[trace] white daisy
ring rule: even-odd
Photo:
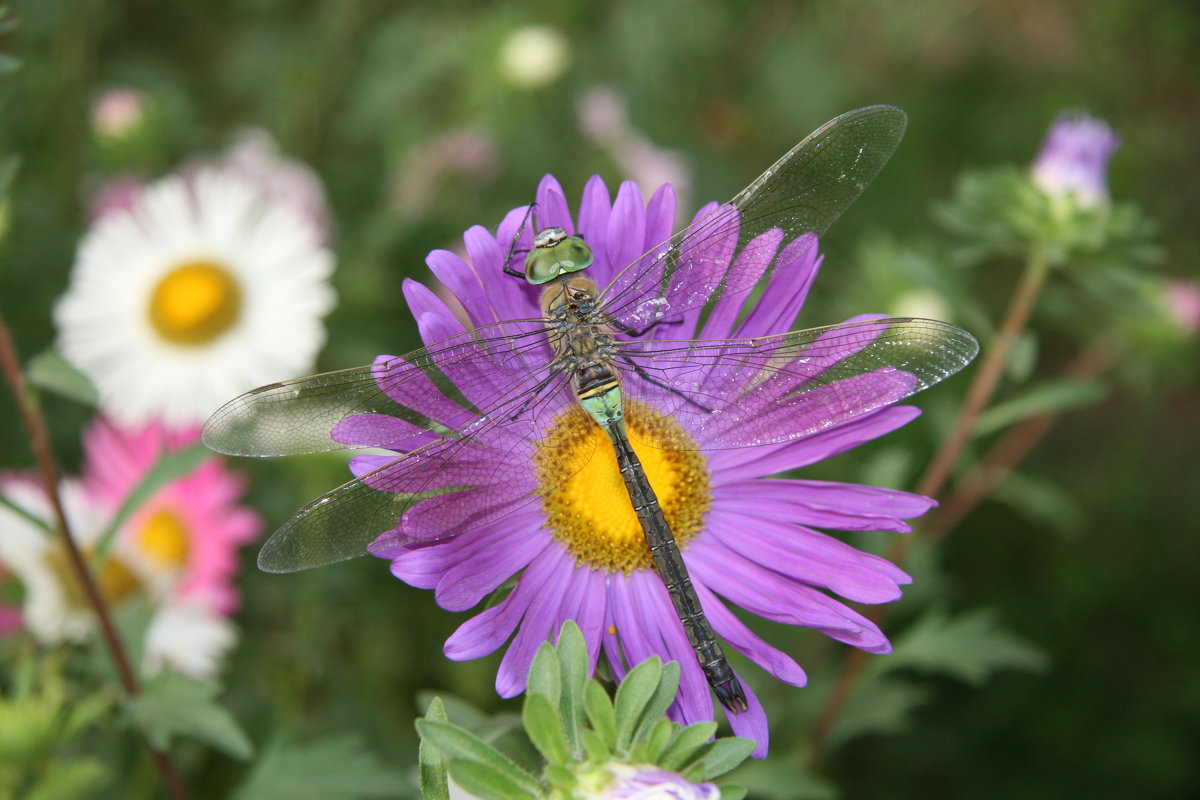
[[[61,353],[94,381],[99,391],[103,409],[120,421],[134,426],[157,418],[176,428],[200,423],[225,400],[258,385],[310,371],[326,335],[321,319],[333,307],[334,295],[328,281],[334,261],[309,217],[298,206],[273,197],[262,183],[234,170],[208,167],[184,177],[172,175],[146,187],[132,205],[99,218],[80,243],[69,289],[55,309]]]
[[[213,609],[211,605],[195,598],[185,599],[164,605],[158,609],[146,632],[144,642],[144,670],[151,674],[167,667],[176,672],[195,678],[211,677],[217,673],[224,657],[237,641],[236,629],[232,623]]]

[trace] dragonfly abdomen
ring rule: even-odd
[[[724,707],[734,712],[745,712],[748,707],[746,697],[705,615],[676,542],[657,497],[629,440],[623,418],[619,417],[608,424],[601,423],[615,449],[619,470],[646,538],[654,566],[665,586],[674,608],[708,682]],[[619,404],[619,387],[615,387],[615,401]]]

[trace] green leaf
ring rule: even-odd
[[[657,763],[666,769],[677,771],[692,760],[698,750],[709,742],[715,734],[718,727],[717,722],[700,722],[688,726],[680,730],[661,755]]]
[[[677,696],[680,674],[679,662],[671,661],[663,665],[658,684],[652,696],[645,706],[634,736],[635,740],[643,738],[664,715]]]
[[[249,776],[233,795],[233,800],[353,800],[360,798],[392,798],[400,794],[409,786],[402,773],[382,765],[374,755],[366,751],[356,737],[339,737],[299,746],[286,745],[277,742],[267,747]]]
[[[937,609],[929,612],[898,640],[887,665],[889,669],[902,666],[953,677],[973,685],[981,685],[993,672],[1004,669],[1042,670],[1047,664],[1047,659],[1040,651],[1002,628],[989,610],[981,610],[952,617]]]
[[[729,737],[716,740],[692,763],[683,770],[690,780],[708,780],[726,773],[740,765],[753,752],[757,745],[754,740],[741,737]]]
[[[1007,474],[1002,482],[993,490],[992,499],[1007,504],[1028,518],[1046,524],[1062,534],[1073,534],[1079,531],[1085,520],[1085,515],[1073,497],[1047,480],[1027,476],[1015,471]]]
[[[526,690],[527,694],[540,694],[550,701],[552,705],[557,706],[561,696],[561,678],[558,656],[550,642],[542,642],[535,654],[528,675]]]
[[[562,695],[560,701],[560,707],[569,749],[574,753],[580,753],[580,743],[579,738],[584,716],[583,702],[587,684],[590,661],[586,642],[577,624],[572,620],[568,620],[562,625],[557,644],[557,651],[560,670]]]
[[[617,690],[615,704],[616,723],[615,747],[621,751],[627,751],[636,730],[642,718],[642,712],[657,690],[663,669],[662,661],[656,656],[652,656],[629,671]]]
[[[449,796],[447,762],[438,749],[422,738],[420,742],[418,753],[421,793],[423,800],[448,800]],[[427,709],[425,718],[443,722],[448,720],[442,699],[434,696]]]
[[[117,531],[130,515],[136,511],[158,491],[170,482],[189,475],[208,459],[214,456],[202,443],[197,443],[189,447],[179,451],[162,455],[152,468],[146,473],[128,495],[101,535],[96,550],[98,565],[102,565]]]
[[[607,749],[611,752],[616,743],[616,729],[615,714],[612,701],[603,686],[599,682],[592,680],[585,686],[584,695],[584,706],[586,714],[592,728],[604,743]]]
[[[1044,382],[1027,389],[1014,398],[990,407],[979,415],[973,429],[973,436],[983,436],[1008,427],[1019,421],[1042,414],[1055,413],[1087,407],[1099,402],[1108,395],[1108,387],[1099,381],[1061,379]]]
[[[472,796],[486,800],[539,800],[544,795],[539,784],[532,788],[522,781],[514,780],[510,774],[505,770],[483,762],[455,759],[450,762],[450,773],[455,783]]]
[[[485,765],[506,776],[509,781],[524,788],[530,792],[536,793],[540,791],[540,785],[535,778],[502,753],[470,732],[451,723],[425,719],[416,722],[418,732],[423,739],[428,739],[452,762],[450,772],[454,775],[453,761],[464,759]]]
[[[571,754],[561,720],[556,709],[543,694],[527,694],[523,707],[523,719],[526,732],[546,761],[552,764],[567,764],[571,759]]]
[[[631,751],[630,760],[636,763],[658,763],[658,759],[679,726],[665,717],[660,717],[649,729],[645,737],[635,744]]]
[[[828,746],[832,749],[856,737],[870,733],[896,734],[904,730],[913,710],[927,699],[929,692],[925,689],[907,682],[880,675],[875,675],[861,681],[857,690],[846,704],[845,709],[831,730],[828,740]]]
[[[233,757],[243,760],[247,759],[254,753],[252,745],[231,714],[214,700],[220,689],[215,682],[194,680],[171,672],[161,672],[145,683],[140,694],[128,701],[128,709],[136,723],[155,747],[167,751],[175,737],[182,736],[193,738],[213,746]]]
[[[20,163],[19,157],[15,156],[8,156],[0,160],[0,203],[8,196],[13,181],[17,173]]]
[[[20,795],[25,800],[86,800],[110,782],[109,769],[101,760],[89,757],[82,757],[77,759],[67,760],[56,760],[47,765],[40,779],[27,793]]]
[[[748,793],[746,788],[738,786],[720,786],[720,796],[721,800],[742,800]]]
[[[611,748],[595,730],[590,728],[586,728],[581,731],[581,741],[586,759],[593,762],[600,763],[610,760],[612,753]]]
[[[30,361],[26,374],[29,382],[38,387],[90,407],[94,407],[99,401],[98,393],[90,379],[68,362],[56,351],[51,349],[41,352]],[[11,160],[0,167],[0,174],[12,165]],[[0,175],[0,182],[11,179],[11,175]]]

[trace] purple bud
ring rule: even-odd
[[[1091,209],[1108,204],[1109,196],[1106,181],[1106,173],[1109,160],[1120,144],[1120,139],[1105,122],[1080,111],[1062,112],[1051,126],[1032,167],[1032,173],[1035,183],[1052,197],[1074,196],[1080,207]]]

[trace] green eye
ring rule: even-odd
[[[528,281],[535,285],[544,284],[566,273],[576,272],[585,269],[593,263],[594,256],[590,248],[582,238],[577,236],[566,236],[562,230],[557,228],[548,228],[538,233],[535,239],[535,247],[528,255],[525,262],[525,274]]]

